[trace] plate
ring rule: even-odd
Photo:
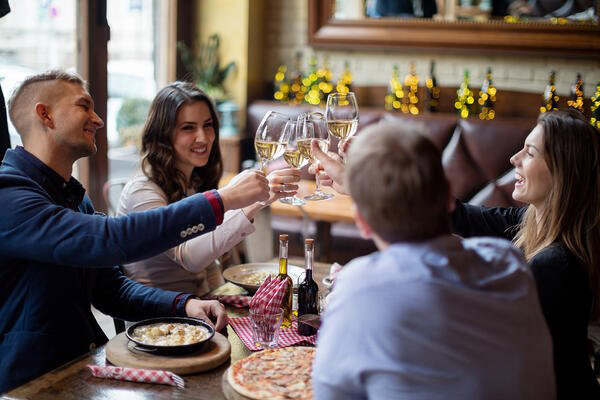
[[[279,275],[279,265],[274,263],[250,263],[246,264],[242,264],[228,268],[224,271],[223,275],[226,280],[240,286],[253,293],[257,290],[268,274],[275,275]],[[297,286],[300,276],[304,274],[305,270],[303,268],[293,265],[288,265],[287,271],[295,286]]]

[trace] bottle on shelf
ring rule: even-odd
[[[274,91],[273,96],[276,101],[285,102],[289,102],[289,85],[286,79],[287,66],[284,64],[280,64],[277,69],[274,79]]]
[[[584,111],[584,103],[583,82],[580,74],[578,73],[576,76],[576,82],[572,85],[571,90],[570,98],[567,102],[567,105],[572,108],[576,109],[583,113]]]
[[[344,65],[344,69],[340,78],[337,83],[336,88],[337,93],[344,93],[353,92],[352,88],[353,78],[349,66],[349,62],[345,60]]]
[[[458,113],[461,118],[468,118],[469,115],[473,113],[474,100],[473,93],[469,87],[469,71],[465,69],[464,77],[463,81],[457,91],[457,97],[455,101],[455,107]]]
[[[316,55],[314,53],[309,60],[309,68],[308,73],[302,81],[307,90],[304,99],[306,103],[314,105],[318,105],[321,100],[322,94],[319,88],[319,80],[317,64],[318,64]]]
[[[332,74],[331,70],[329,66],[329,60],[328,56],[324,56],[323,63],[322,67],[317,70],[317,82],[319,90],[320,99],[319,104],[324,101],[326,101],[328,95],[332,92],[334,87],[332,83]]]
[[[294,65],[294,71],[290,75],[290,86],[289,99],[290,103],[295,104],[300,104],[304,101],[304,97],[306,90],[306,88],[303,83],[303,74],[301,68],[302,52],[297,52],[295,56]]]
[[[385,98],[385,109],[391,111],[398,111],[401,109],[402,99],[404,97],[404,93],[403,88],[398,76],[398,66],[394,64],[392,75]]]
[[[492,72],[491,68],[488,68],[485,78],[480,91],[479,96],[478,102],[480,109],[479,118],[482,120],[491,120],[495,118],[495,106],[497,90],[493,85]]]
[[[592,125],[599,129],[600,129],[600,81],[597,84],[595,95],[591,97],[591,104],[590,109],[591,117],[590,121]]]
[[[435,74],[435,61],[432,60],[430,64],[430,76],[426,81],[426,85],[428,97],[428,110],[431,112],[435,112],[439,111],[439,101],[440,91]]]
[[[300,317],[307,314],[319,315],[318,292],[318,285],[314,280],[312,274],[313,270],[314,252],[314,240],[309,238],[310,239],[305,239],[305,267],[306,269],[304,281],[298,286],[298,315],[299,319],[298,328],[298,334],[305,336],[309,336],[316,333],[316,329],[313,327],[300,321]]]
[[[559,97],[556,93],[555,78],[555,71],[551,71],[550,75],[549,82],[543,94],[543,98],[542,105],[540,108],[540,113],[557,110],[558,106]]]
[[[409,72],[405,78],[404,83],[405,88],[404,93],[405,95],[401,107],[402,112],[407,113],[414,115],[419,115],[418,83],[419,79],[416,73],[416,67],[414,62],[411,62]]]

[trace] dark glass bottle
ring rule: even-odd
[[[309,336],[317,333],[315,328],[300,321],[300,317],[307,314],[311,314],[318,315],[319,311],[318,296],[318,285],[313,279],[312,273],[313,271],[314,247],[314,239],[305,239],[305,256],[306,276],[304,280],[298,287],[298,315],[299,319],[298,328],[298,334],[305,336]]]
[[[281,306],[284,311],[282,325],[283,328],[289,328],[292,324],[292,307],[293,285],[291,277],[287,274],[288,256],[288,234],[281,234],[279,237],[280,244],[279,259],[279,265],[280,269],[277,279],[287,281],[285,292]]]
[[[435,74],[435,61],[432,60],[430,64],[430,75],[426,82],[427,91],[428,97],[428,110],[431,112],[435,112],[439,111],[439,106],[440,88],[437,81]]]
[[[557,110],[558,106],[559,97],[556,93],[555,78],[555,71],[551,71],[550,75],[549,82],[544,92],[542,105],[540,108],[540,112],[542,113]]]

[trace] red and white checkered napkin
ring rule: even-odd
[[[245,317],[229,318],[229,322],[231,326],[247,348],[253,351],[261,350],[263,348],[254,342],[252,326],[252,323],[249,316]],[[297,322],[294,318],[291,328],[280,328],[278,342],[276,348],[282,348],[298,344],[309,345],[316,345],[316,334],[311,336],[302,336],[297,333]]]
[[[103,378],[109,378],[128,381],[146,383],[165,384],[175,386],[179,388],[185,388],[185,383],[183,378],[169,371],[157,370],[140,369],[124,367],[107,366],[87,365],[87,367],[91,370],[94,377]]]
[[[271,279],[268,277],[259,288],[250,301],[249,305],[249,309],[257,311],[261,314],[272,315],[277,315],[279,312],[283,298],[285,294],[286,284],[286,280],[275,278]]]

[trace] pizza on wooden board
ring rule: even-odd
[[[252,399],[313,399],[311,376],[315,349],[310,347],[289,347],[278,349],[270,349],[254,353],[248,357],[237,361],[229,369],[227,378],[230,385],[239,393]]]

